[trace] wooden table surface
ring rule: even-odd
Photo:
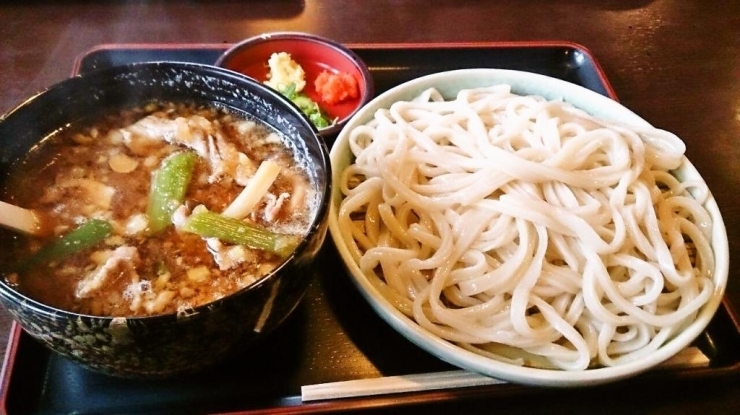
[[[316,33],[344,43],[475,42],[561,40],[575,42],[587,48],[599,62],[622,103],[655,125],[675,132],[687,143],[687,154],[712,189],[726,222],[733,265],[740,243],[740,47],[740,2],[733,0],[706,1],[702,0],[605,0],[523,1],[355,0],[149,1],[52,1],[30,0],[23,2],[0,1],[0,112],[6,112],[30,95],[69,76],[76,58],[97,45],[116,43],[232,43],[263,32],[290,30]],[[638,396],[606,396],[589,404],[552,399],[552,403],[507,400],[467,403],[462,406],[441,405],[437,409],[477,411],[486,407],[497,412],[548,413],[552,410],[576,412],[611,408],[616,412],[651,413],[740,413],[740,382],[737,377],[682,385],[670,390],[645,391]],[[727,295],[730,303],[740,308],[740,272],[731,265]],[[11,322],[5,310],[0,311],[0,350],[4,350]]]

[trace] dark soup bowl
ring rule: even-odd
[[[214,66],[172,62],[151,62],[109,68],[70,78],[28,99],[0,119],[0,190],[5,201],[40,210],[48,206],[57,222],[43,239],[0,228],[3,252],[0,256],[0,301],[25,331],[49,348],[93,370],[115,376],[133,378],[160,378],[199,371],[259,341],[284,321],[299,304],[313,277],[312,263],[326,236],[330,170],[327,146],[300,112],[278,93],[245,76]],[[195,213],[206,213],[226,223],[244,222],[270,236],[287,236],[269,227],[287,221],[280,212],[307,207],[300,226],[292,224],[289,249],[273,250],[194,228]],[[71,221],[56,204],[72,198],[106,230],[101,237],[65,257],[41,257],[39,253],[92,222],[77,211]],[[242,197],[265,162],[254,156],[262,152],[274,160],[281,172],[254,198],[251,214],[225,215],[234,196]],[[187,194],[178,198],[172,184],[152,185],[173,155],[163,155],[167,149],[182,153],[210,154],[210,161],[197,156],[184,183]],[[125,188],[137,189],[145,197],[129,210],[130,218],[97,209],[109,191],[110,207],[123,203],[118,195]],[[81,133],[67,134],[74,148],[58,147],[56,155],[36,156],[40,168],[29,171],[27,158],[49,142],[80,127]],[[165,230],[154,231],[155,215],[150,210],[156,186],[165,186]],[[228,171],[227,160],[237,160],[252,169],[241,182],[216,169],[213,157],[221,157]],[[122,113],[137,121],[154,113],[164,118],[136,127],[124,123],[105,131],[95,126],[99,120],[114,124]],[[24,283],[25,273],[39,265],[53,287],[43,287],[45,281]],[[81,147],[99,145],[102,139],[118,144],[117,149],[98,149],[92,158]],[[50,165],[72,163],[72,184]],[[219,131],[195,129],[204,122],[200,112],[224,116],[206,125]],[[268,144],[286,149],[291,163],[267,152]],[[237,148],[223,143],[224,131],[239,137]],[[60,300],[46,301],[40,292],[66,292]],[[200,246],[200,258],[189,258],[194,248],[176,245],[182,241]],[[211,186],[224,190],[228,196],[212,196],[202,190]],[[97,163],[104,173],[73,173]],[[266,138],[250,135],[255,124],[265,126]],[[157,135],[161,126],[166,143],[152,142],[147,132]],[[217,253],[237,261],[237,265],[217,263]],[[13,195],[12,188],[29,188],[34,195]],[[119,291],[95,291],[109,282]],[[181,105],[195,119],[179,118]],[[87,196],[96,207],[88,209],[80,201]],[[207,295],[210,286],[221,286],[221,292]],[[273,219],[260,212],[270,205]],[[128,244],[149,241],[132,251]],[[295,180],[296,187],[275,189]],[[197,135],[208,148],[193,143]],[[236,119],[239,123],[227,128],[226,123]],[[293,176],[281,180],[285,171]]]

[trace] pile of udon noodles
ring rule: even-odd
[[[686,145],[674,135],[661,130],[638,130],[594,118],[562,101],[512,94],[508,85],[460,91],[455,99],[445,101],[435,89],[427,90],[411,102],[396,102],[387,110],[378,110],[372,121],[351,131],[349,146],[357,160],[342,173],[341,190],[345,196],[339,210],[339,227],[361,269],[390,302],[432,334],[490,358],[527,366],[572,370],[619,365],[639,358],[656,350],[691,321],[712,295],[714,260],[711,244],[711,219],[703,204],[710,193],[703,182],[681,182],[670,172],[681,165]]]

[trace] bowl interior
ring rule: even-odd
[[[370,121],[377,109],[388,108],[393,102],[412,99],[431,86],[437,88],[445,98],[452,98],[462,89],[500,84],[512,85],[512,92],[522,95],[540,95],[550,99],[561,98],[593,115],[643,127],[650,126],[647,122],[619,103],[592,91],[564,81],[532,73],[493,69],[467,69],[433,74],[410,81],[381,94],[364,107],[350,120],[333,145],[331,152],[334,186],[328,229],[352,280],[363,296],[380,316],[395,329],[421,348],[458,367],[516,383],[553,386],[579,386],[608,382],[635,375],[665,361],[689,345],[704,330],[721,303],[727,281],[729,258],[726,230],[716,202],[710,195],[705,205],[712,219],[712,244],[714,251],[716,266],[713,276],[715,289],[708,303],[703,306],[693,322],[656,351],[632,362],[617,366],[574,371],[551,370],[517,366],[483,357],[463,349],[433,335],[397,309],[382,293],[381,282],[377,276],[363,274],[342,238],[337,219],[338,210],[342,197],[338,183],[342,171],[353,162],[353,156],[349,148],[348,139],[351,130]],[[693,165],[684,156],[683,165],[674,173],[681,180],[703,180]]]
[[[271,55],[278,52],[287,52],[305,70],[307,82],[304,91],[314,101],[320,101],[319,96],[311,80],[315,79],[322,71],[327,70],[331,72],[343,72],[351,74],[358,82],[360,93],[359,98],[332,104],[322,103],[321,105],[332,118],[338,118],[340,123],[353,114],[372,94],[372,81],[362,62],[348,49],[336,43],[310,35],[288,33],[262,36],[245,40],[226,51],[216,64],[219,66],[245,74],[261,82],[265,81],[269,72],[267,63]]]
[[[81,123],[153,101],[172,102],[193,102],[223,107],[257,118],[283,134],[286,144],[294,153],[298,163],[304,165],[317,189],[317,200],[307,235],[294,253],[268,275],[240,291],[252,290],[277,274],[296,256],[303,251],[312,250],[311,239],[324,228],[330,185],[330,166],[326,144],[316,134],[313,128],[300,111],[278,93],[254,80],[215,66],[174,62],[150,62],[119,66],[92,72],[63,81],[29,99],[5,115],[0,122],[0,180],[3,180],[12,164],[45,137],[60,128]],[[40,309],[54,314],[60,311],[27,298],[0,281],[1,285],[15,301],[33,303]],[[12,238],[11,232],[0,228],[0,238]],[[212,307],[214,302],[196,307],[205,309]],[[148,319],[167,318],[171,316],[142,317]]]

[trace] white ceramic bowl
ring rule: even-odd
[[[702,307],[695,321],[653,353],[632,362],[612,367],[595,368],[578,371],[552,370],[518,366],[486,358],[463,349],[430,333],[392,306],[355,263],[338,230],[337,213],[342,197],[338,183],[341,172],[354,160],[348,145],[349,131],[369,121],[378,109],[387,108],[394,102],[411,99],[430,87],[435,87],[447,98],[453,98],[459,90],[496,84],[510,84],[513,92],[522,95],[540,95],[550,99],[560,98],[596,116],[624,122],[637,126],[650,126],[647,122],[617,102],[592,91],[568,82],[532,73],[493,69],[467,69],[433,74],[410,81],[381,94],[360,110],[348,123],[338,137],[331,150],[331,159],[334,185],[330,210],[329,229],[334,242],[355,285],[381,318],[416,345],[441,359],[461,368],[511,382],[533,385],[558,386],[577,386],[611,382],[641,373],[667,360],[691,344],[704,330],[721,304],[728,275],[729,257],[727,235],[717,204],[711,195],[705,205],[713,220],[713,234],[712,241],[716,262],[714,276],[715,289],[709,302]],[[684,158],[683,164],[675,174],[680,179],[703,179],[688,159]]]

